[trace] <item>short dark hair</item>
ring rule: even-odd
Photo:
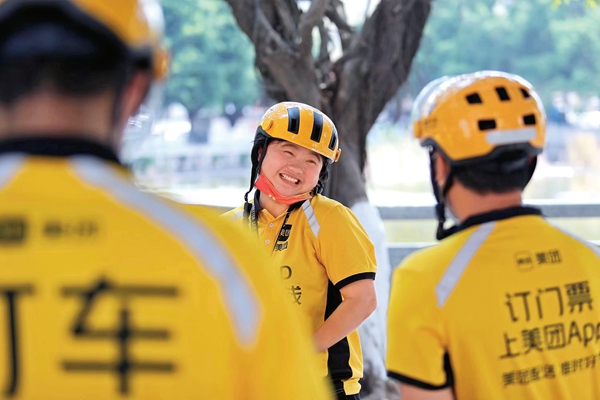
[[[62,95],[87,96],[96,94],[108,89],[113,89],[119,92],[124,85],[132,67],[130,58],[122,45],[72,24],[66,23],[55,15],[51,18],[45,18],[37,14],[30,14],[17,26],[2,32],[0,39],[0,103],[9,106],[22,97],[41,90],[55,92]]]
[[[128,64],[110,55],[98,55],[91,57],[83,58],[63,59],[41,58],[35,57],[19,60],[0,63],[0,103],[6,106],[10,106],[22,97],[40,90],[49,90],[63,95],[88,96],[96,94],[111,88],[119,93],[127,79],[129,72]]]
[[[467,188],[481,195],[492,193],[501,194],[516,190],[523,190],[527,185],[530,180],[535,168],[536,161],[535,157],[529,157],[523,154],[506,154],[495,160],[464,166],[453,167],[455,179],[459,181]]]

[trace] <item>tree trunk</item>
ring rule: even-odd
[[[395,400],[400,399],[396,384],[387,380],[385,364],[387,341],[387,307],[389,303],[389,293],[391,281],[391,270],[385,238],[385,232],[380,214],[377,208],[368,202],[359,202],[354,204],[352,210],[362,224],[374,245],[376,253],[378,268],[375,282],[378,299],[378,306],[374,313],[358,328],[363,352],[365,376],[361,381],[363,388],[363,400]]]

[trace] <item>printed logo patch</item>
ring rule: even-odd
[[[522,251],[522,252],[515,253],[515,257],[514,255],[516,265],[519,270],[524,271],[528,271],[534,268],[533,259],[531,253],[526,251]]]
[[[25,241],[27,232],[27,224],[24,218],[20,217],[0,217],[0,245],[8,245],[19,244]]]

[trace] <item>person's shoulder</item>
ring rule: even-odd
[[[236,216],[240,213],[240,218],[243,213],[243,204],[233,209],[229,207],[215,206],[204,205],[198,204],[178,204],[178,207],[188,213],[201,220],[208,215],[219,215],[224,219],[233,221],[237,219]]]
[[[326,219],[345,217],[352,214],[349,208],[337,201],[329,198],[323,195],[317,194],[309,202],[310,206],[314,211],[315,215],[320,219],[328,218]]]
[[[562,246],[574,248],[586,249],[592,252],[590,254],[594,258],[600,258],[600,246],[597,245],[585,239],[570,231],[557,226],[550,223],[546,221],[544,221],[547,230],[561,240]]]
[[[442,275],[447,267],[461,248],[470,234],[470,230],[458,232],[452,235],[435,244],[423,248],[413,252],[404,259],[397,268],[397,271],[410,272],[421,274],[425,276],[438,277]]]
[[[224,212],[222,212],[221,217],[229,221],[236,222],[237,222],[242,219],[244,212],[244,206],[242,203],[242,205]]]
[[[225,242],[236,242],[241,235],[242,243],[249,233],[233,222],[237,219],[238,213],[240,219],[243,213],[243,205],[237,208],[223,213],[224,209],[220,207],[207,206],[201,205],[194,205],[173,203],[181,212],[186,214],[198,224],[215,233],[216,236],[222,237]]]
[[[316,194],[310,199],[310,203],[313,208],[317,208],[325,210],[330,210],[339,207],[345,207],[343,204],[335,200],[320,194]]]

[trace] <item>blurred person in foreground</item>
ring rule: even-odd
[[[373,245],[357,219],[347,207],[320,194],[327,179],[329,165],[338,160],[341,152],[336,128],[328,116],[313,107],[298,102],[284,102],[275,105],[266,111],[259,124],[251,153],[252,171],[249,190],[246,194],[244,204],[225,215],[251,231],[259,239],[258,246],[269,252],[274,265],[279,267],[282,282],[290,303],[308,320],[320,361],[319,374],[330,379],[338,399],[360,400],[360,379],[363,375],[362,353],[357,328],[376,308],[376,296],[374,284],[376,265]],[[255,189],[253,201],[248,201],[248,194]]]
[[[290,315],[264,266],[261,255],[244,233],[212,213],[198,211],[198,220],[164,200],[138,191],[116,155],[123,127],[141,104],[153,79],[162,74],[161,50],[136,0],[0,0],[0,304],[0,398],[23,399],[112,399],[327,399],[327,389],[317,374],[308,336]]]
[[[538,209],[522,205],[522,193],[533,173],[545,141],[545,115],[541,101],[532,86],[519,76],[491,71],[442,78],[427,85],[416,99],[413,111],[414,134],[430,152],[433,190],[438,202],[437,208],[439,244],[409,256],[394,273],[389,313],[387,370],[390,376],[398,380],[404,400],[425,399],[545,399],[600,399],[600,306],[600,252],[594,246],[548,223]],[[460,223],[449,229],[444,227],[446,206]]]

